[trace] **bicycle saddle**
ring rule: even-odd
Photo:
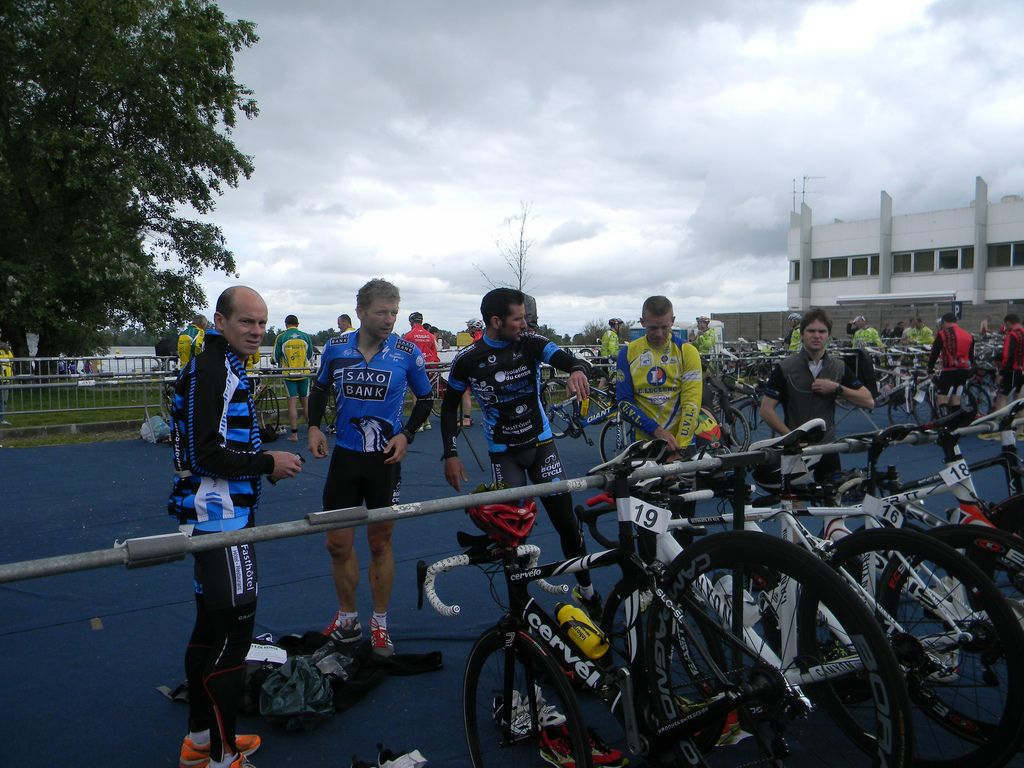
[[[667,442],[661,438],[647,441],[637,441],[626,447],[620,454],[605,462],[589,470],[587,474],[599,474],[605,472],[629,472],[648,461],[659,462],[667,450]]]
[[[784,435],[755,442],[749,446],[750,452],[769,448],[782,449],[793,447],[800,443],[817,441],[824,433],[826,426],[825,421],[819,417],[808,421]]]

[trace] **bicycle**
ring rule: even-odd
[[[825,559],[878,616],[903,667],[915,709],[915,757],[918,765],[951,768],[961,761],[989,766],[1005,764],[1015,753],[1024,730],[1024,690],[1020,685],[1024,662],[1014,651],[1024,638],[1013,612],[980,568],[937,540],[909,530],[869,529],[887,518],[863,517],[870,527],[850,533],[844,522],[852,511],[865,516],[864,510],[809,506],[785,501],[793,496],[786,478],[802,470],[791,466],[783,475],[783,487],[770,508],[747,506],[742,514],[745,528],[760,531],[760,523],[771,521],[780,526],[781,538]],[[647,508],[663,507],[689,518],[669,525],[677,531],[734,523],[735,515],[697,516],[686,505],[688,495],[648,488],[636,495]],[[620,633],[620,590],[610,592],[601,625],[615,639]],[[665,564],[687,549],[669,534],[657,537],[657,558]],[[608,543],[596,528],[596,517],[610,509],[606,500],[579,514],[599,542]],[[789,435],[768,442],[793,454],[809,428],[805,425]],[[824,537],[816,536],[797,520],[796,514],[824,518]],[[731,493],[734,482],[730,479],[716,487],[714,494]],[[941,734],[927,727],[935,723],[942,729]],[[979,700],[978,690],[986,690],[985,700]],[[821,620],[827,625],[830,619],[824,613]]]
[[[576,438],[582,437],[589,446],[594,443],[586,432],[586,427],[606,423],[610,424],[621,420],[614,394],[591,386],[589,400],[586,404],[586,412],[575,396],[568,395],[564,380],[553,378],[543,383],[540,393],[541,402],[550,425],[553,436],[557,439],[565,437]]]
[[[655,756],[672,765],[709,765],[702,754],[715,745],[730,714],[737,713],[742,727],[754,734],[750,744],[761,756],[780,765],[789,739],[814,740],[824,723],[840,717],[849,741],[847,749],[833,749],[834,765],[907,765],[910,761],[907,697],[893,653],[867,610],[827,566],[790,544],[762,534],[738,531],[711,536],[686,549],[667,569],[635,557],[634,527],[657,528],[662,518],[633,512],[629,477],[639,465],[664,453],[664,441],[637,444],[591,472],[605,475],[612,488],[620,524],[617,547],[583,557],[539,566],[512,548],[486,545],[422,568],[422,588],[432,606],[445,616],[458,614],[458,606],[446,606],[437,595],[434,580],[439,573],[470,564],[499,569],[508,593],[508,606],[496,626],[484,632],[470,651],[463,688],[464,722],[473,766],[535,765],[553,713],[545,708],[552,698],[531,693],[538,682],[559,701],[569,757],[559,764],[589,765],[585,721],[602,702],[622,725],[630,751]],[[595,660],[580,652],[569,635],[528,592],[530,582],[614,564],[622,570],[621,590],[629,621],[624,652],[614,647]],[[835,638],[819,636],[819,611],[827,611],[851,642],[841,657],[833,655]],[[763,454],[741,454],[669,466],[685,470],[739,465],[763,458]],[[786,585],[786,601],[758,603],[768,573]],[[639,620],[640,594],[646,590],[652,595],[645,628]],[[567,678],[593,695],[581,705],[565,683]],[[786,644],[781,657],[760,633],[772,632]],[[860,679],[858,702],[843,701],[843,691]],[[522,717],[509,717],[508,701],[523,704]],[[515,718],[523,724],[518,734],[508,725]]]
[[[887,414],[890,425],[906,423],[922,424],[939,418],[945,414],[946,410],[957,406],[939,406],[936,401],[936,389],[935,380],[923,369],[911,369],[900,384],[887,395]],[[978,413],[980,406],[986,414],[990,409],[990,400],[983,387],[970,382],[962,389],[960,409]]]

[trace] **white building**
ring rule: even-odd
[[[893,216],[893,198],[881,191],[880,217],[868,220],[812,225],[811,209],[803,203],[799,214],[792,212],[788,240],[789,268],[788,307],[803,311],[813,306],[886,302],[908,304],[951,300],[976,304],[1024,301],[1024,199],[1016,195],[1004,197],[997,203],[989,202],[987,183],[978,176],[974,201],[965,208]]]

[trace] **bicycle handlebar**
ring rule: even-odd
[[[437,575],[481,560],[473,559],[468,555],[464,553],[443,559],[434,563],[426,568],[423,583],[423,589],[427,599],[433,609],[442,616],[450,617],[458,615],[461,611],[461,606],[457,604],[448,605],[438,596],[435,585]],[[516,555],[528,557],[527,567],[532,568],[536,566],[539,560],[540,550],[539,546],[526,544],[516,548]],[[563,595],[568,592],[568,587],[564,585],[556,585],[539,578],[536,582],[544,591],[557,595]],[[494,562],[493,557],[484,562]]]

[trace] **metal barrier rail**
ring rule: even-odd
[[[105,362],[98,371],[94,367],[87,373],[77,368],[69,372],[68,361],[62,358],[14,358],[16,371],[35,362],[43,370],[61,363],[64,367],[60,373],[18,374],[9,379],[0,379],[0,396],[4,402],[5,417],[35,414],[114,410],[160,411],[165,388],[175,381],[177,358],[148,356],[97,358]],[[277,368],[257,368],[255,372],[261,380],[275,382],[286,376]],[[283,387],[275,387],[280,396],[284,396]]]
[[[304,519],[200,536],[192,538],[180,532],[116,541],[113,548],[0,565],[0,584],[54,575],[121,565],[131,568],[163,564],[183,559],[189,553],[243,544],[321,533],[328,530],[356,527],[365,524],[399,520],[465,508],[469,504],[484,504],[514,501],[522,498],[605,487],[609,481],[609,475],[594,474],[584,477],[482,493],[444,498],[371,509],[357,507],[308,513]],[[631,473],[631,482],[653,477],[718,469],[728,465],[738,465],[767,459],[767,452],[757,452],[640,468]]]

